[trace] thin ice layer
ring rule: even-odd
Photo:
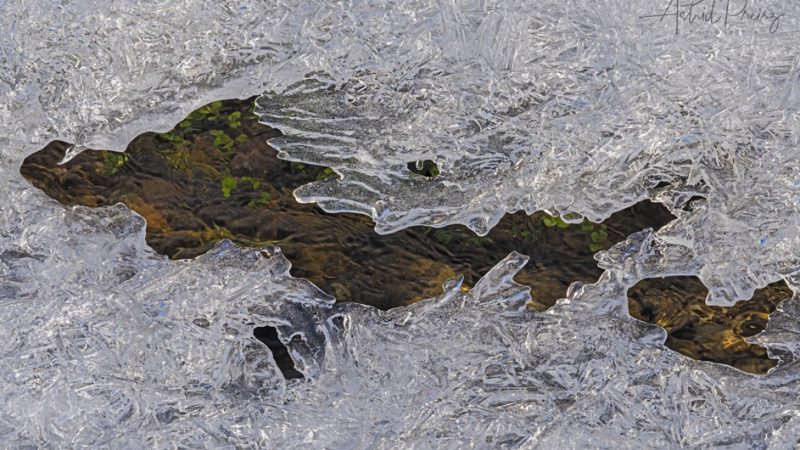
[[[619,264],[596,285],[574,290],[571,297],[543,315],[526,309],[528,288],[512,282],[512,276],[527,260],[519,254],[508,255],[467,294],[454,279],[440,297],[388,312],[353,304],[335,305],[310,283],[288,277],[289,264],[278,251],[242,250],[226,242],[194,261],[168,261],[144,247],[144,221],[120,205],[95,211],[80,207],[62,211],[29,235],[45,247],[7,250],[0,257],[7,277],[21,292],[3,303],[4,325],[14,323],[2,345],[0,394],[5,398],[0,428],[8,445],[199,447],[305,448],[310,447],[403,448],[528,447],[533,445],[566,447],[635,445],[670,446],[729,445],[746,448],[755,443],[791,444],[798,434],[795,410],[798,383],[795,363],[785,365],[766,378],[748,375],[730,368],[690,360],[663,348],[664,331],[617,314],[625,303],[623,286],[630,283]],[[285,383],[266,347],[252,337],[253,327],[275,326],[307,380]],[[652,234],[643,232],[630,239],[616,254],[645,253]],[[784,335],[796,340],[795,330]]]
[[[1,2],[0,137],[0,289],[0,434],[8,446],[215,447],[226,446],[282,448],[359,447],[681,446],[789,447],[798,445],[798,300],[788,300],[757,339],[785,361],[767,377],[759,377],[678,356],[663,347],[664,332],[626,317],[624,289],[646,276],[696,272],[726,300],[781,274],[797,288],[797,60],[794,45],[799,6],[786,2],[781,31],[771,36],[747,22],[730,24],[724,35],[705,25],[686,26],[677,40],[666,23],[636,21],[646,2],[471,3],[397,2],[214,2],[197,0],[83,3],[35,1]],[[441,298],[386,313],[356,306],[334,306],[308,283],[287,277],[285,260],[225,246],[194,262],[171,262],[153,254],[144,244],[142,220],[120,207],[97,210],[64,208],[28,186],[16,172],[23,158],[55,138],[119,150],[144,129],[167,130],[192,109],[215,98],[252,95],[265,88],[285,126],[299,122],[280,99],[335,79],[314,110],[305,99],[296,109],[325,113],[318,125],[337,139],[323,151],[301,149],[311,140],[299,124],[282,148],[294,159],[327,160],[346,177],[342,184],[323,186],[338,206],[380,211],[383,223],[461,220],[479,230],[502,211],[531,207],[575,211],[596,219],[648,195],[676,207],[698,192],[709,199],[656,236],[646,231],[600,256],[608,271],[597,285],[579,287],[546,314],[520,311],[526,294],[508,278],[522,260],[513,254],[468,295],[452,289]],[[250,336],[253,326],[276,325],[308,381],[286,385],[266,348]],[[551,65],[538,76],[552,87],[548,105],[558,118],[548,119],[525,84],[509,89],[519,71],[539,61]],[[438,180],[410,183],[400,163],[436,157],[445,172]],[[432,100],[426,111],[412,97],[394,96],[386,81],[407,79]],[[359,110],[359,126],[334,123],[343,100]],[[348,132],[390,140],[387,146],[352,145]],[[598,147],[596,124],[618,124],[605,147]],[[743,138],[734,145],[717,150],[708,143],[715,136]],[[488,88],[510,98],[506,109]],[[389,58],[384,46],[406,48]],[[673,183],[671,188],[650,189],[661,180]],[[369,98],[360,104],[358,79]],[[440,72],[415,69],[427,61]],[[594,87],[610,85],[602,98]],[[548,158],[536,165],[536,150]],[[463,125],[475,117],[475,131]],[[683,97],[685,114],[675,105]]]
[[[783,16],[776,20],[729,17],[727,23],[681,23],[676,37],[673,18],[642,17],[671,11],[654,2],[472,2],[433,6],[426,2],[372,2],[368,8],[319,7],[318,21],[307,25],[309,44],[301,60],[291,60],[305,76],[282,79],[258,101],[262,120],[287,134],[273,141],[285,158],[334,167],[343,178],[308,185],[295,192],[301,202],[316,202],[329,211],[350,211],[371,215],[382,234],[417,224],[440,226],[459,222],[484,235],[508,211],[576,213],[598,221],[645,198],[657,198],[677,208],[695,195],[708,201],[658,237],[666,253],[680,259],[678,268],[662,264],[660,273],[698,274],[711,289],[710,302],[722,305],[751,296],[753,289],[800,270],[796,255],[800,246],[796,229],[800,221],[799,209],[800,55],[794,33],[800,18],[799,4],[759,3],[746,12],[755,14],[767,7]],[[442,174],[431,181],[408,171],[407,162],[435,160]],[[692,14],[711,9],[701,1]],[[729,15],[741,9],[729,3]],[[668,182],[668,189],[653,189]]]

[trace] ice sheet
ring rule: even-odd
[[[798,140],[798,3],[757,3],[784,12],[777,33],[750,19],[715,24],[682,22],[676,37],[673,22],[639,18],[667,7],[647,1],[555,2],[488,1],[216,2],[195,0],[85,3],[65,1],[0,1],[0,124],[0,181],[6,195],[0,203],[0,407],[0,434],[7,446],[354,448],[664,446],[792,447],[798,444],[798,301],[786,301],[758,340],[784,361],[767,376],[751,376],[723,366],[689,360],[662,347],[664,332],[627,318],[624,290],[644,277],[699,273],[717,303],[729,303],[782,276],[797,293],[800,267]],[[145,247],[143,220],[121,206],[101,209],[65,208],[31,188],[17,172],[23,158],[55,138],[119,150],[143,130],[166,130],[194,108],[216,98],[245,97],[262,92],[261,117],[288,133],[279,145],[287,158],[332,165],[344,179],[301,189],[297,197],[334,209],[372,214],[381,233],[413,224],[463,223],[483,233],[506,211],[544,209],[598,219],[646,197],[670,205],[680,219],[655,234],[646,230],[599,256],[607,271],[596,285],[575,286],[566,299],[544,314],[523,310],[528,293],[509,279],[524,260],[513,253],[466,295],[455,280],[441,297],[385,313],[355,305],[338,305],[307,282],[290,278],[279,250],[241,250],[226,243],[195,261],[168,261]],[[275,325],[307,379],[286,384],[266,348],[251,336],[253,326]],[[435,180],[412,177],[404,164],[421,159],[435,159],[443,171]],[[694,194],[707,198],[688,213],[679,208]]]

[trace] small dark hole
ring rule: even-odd
[[[692,203],[696,201],[702,200],[706,200],[706,198],[702,196],[696,196],[698,195],[694,196],[693,196],[688,200],[683,208],[685,211],[689,211],[690,212],[694,210]]]
[[[345,328],[345,320],[343,316],[335,316],[330,319],[331,324],[333,325],[340,330],[344,330]]]
[[[434,161],[430,160],[425,160],[423,161],[409,162],[406,167],[412,172],[426,177],[431,178],[438,176],[440,172],[438,165]]]
[[[279,339],[276,327],[264,326],[266,327],[258,327],[254,329],[254,336],[268,347],[272,354],[285,379],[296,379],[303,378],[303,374],[295,369],[294,362],[289,354],[287,347]]]

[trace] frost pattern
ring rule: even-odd
[[[361,9],[323,8],[306,28],[309,44],[295,44],[307,51],[297,63],[307,75],[278,82],[259,102],[263,121],[286,132],[287,137],[274,140],[285,158],[333,166],[344,178],[305,186],[295,193],[302,202],[317,202],[328,211],[354,211],[372,216],[380,233],[418,224],[441,226],[459,222],[484,235],[506,212],[547,210],[556,213],[578,213],[596,222],[645,198],[656,198],[676,208],[695,195],[706,197],[706,204],[657,237],[666,254],[680,260],[676,266],[662,264],[658,272],[699,275],[710,289],[710,304],[726,305],[751,296],[754,289],[798,271],[798,234],[784,231],[800,224],[799,194],[800,77],[798,45],[790,36],[800,20],[800,5],[771,5],[784,11],[778,34],[768,34],[764,26],[732,19],[724,33],[721,24],[685,25],[675,38],[673,22],[639,18],[662,10],[670,2],[582,2],[474,1],[431,7],[428,2],[378,3],[366,15]],[[434,180],[420,179],[407,170],[406,162],[434,159],[443,174]],[[671,183],[671,188],[655,190],[660,182]]]
[[[798,234],[798,58],[795,35],[800,5],[787,1],[780,32],[769,36],[750,24],[734,23],[722,35],[712,26],[685,27],[676,39],[667,24],[637,20],[653,6],[643,1],[559,2],[233,2],[196,0],[86,3],[66,1],[0,2],[0,56],[0,181],[6,195],[0,203],[0,406],[0,435],[8,447],[99,447],[388,448],[692,446],[789,447],[799,445],[798,297],[784,303],[757,340],[784,362],[765,378],[681,357],[663,347],[664,332],[626,317],[625,289],[644,277],[699,273],[718,304],[728,302],[782,276],[797,293],[800,245]],[[529,293],[510,279],[525,259],[512,253],[467,294],[454,279],[440,297],[385,313],[357,305],[338,305],[307,282],[287,276],[288,264],[277,249],[243,250],[226,243],[194,261],[168,261],[145,247],[143,220],[120,205],[103,209],[65,208],[28,186],[17,172],[23,158],[55,138],[120,150],[141,130],[167,130],[193,108],[214,99],[262,92],[261,117],[288,133],[280,145],[285,157],[335,166],[344,179],[302,188],[297,196],[330,209],[371,213],[381,232],[415,223],[464,223],[483,233],[504,211],[545,209],[598,219],[646,197],[666,202],[680,218],[657,234],[644,230],[599,256],[606,271],[597,284],[573,287],[565,300],[541,315],[524,309]],[[285,383],[266,347],[252,338],[253,326],[275,325],[307,380]],[[429,181],[410,176],[406,162],[434,158],[444,173]],[[706,197],[689,212],[679,209],[694,195]]]

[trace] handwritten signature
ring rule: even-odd
[[[737,19],[741,22],[747,21],[757,23],[769,23],[769,33],[774,34],[780,28],[780,21],[784,14],[776,12],[768,8],[755,8],[750,5],[749,0],[745,0],[743,6],[735,5],[736,1],[727,0],[723,1],[711,0],[688,0],[684,1],[678,0],[670,0],[663,12],[639,17],[643,19],[653,19],[658,18],[660,22],[668,18],[674,18],[675,26],[675,34],[678,35],[681,24],[707,23],[716,24],[722,21],[725,28],[729,23]]]

